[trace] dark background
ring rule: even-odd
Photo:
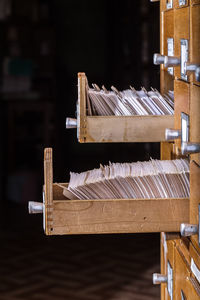
[[[120,90],[127,88],[131,85],[138,89],[143,86],[148,90],[151,86],[159,90],[159,68],[153,65],[152,58],[154,53],[159,51],[159,3],[152,3],[148,0],[125,0],[121,1],[91,0],[80,1],[74,0],[13,0],[7,2],[8,8],[3,6],[4,10],[0,19],[0,74],[1,92],[0,96],[1,114],[0,181],[1,213],[1,229],[6,237],[12,233],[39,236],[45,244],[45,238],[42,231],[42,216],[28,216],[27,205],[28,201],[42,201],[43,169],[43,152],[45,147],[53,147],[54,182],[68,182],[70,171],[80,172],[110,162],[124,162],[159,158],[159,143],[89,144],[79,144],[76,137],[76,130],[65,130],[65,117],[75,117],[77,94],[77,72],[85,72],[90,83],[96,83],[100,86],[104,84],[109,89],[112,84]],[[29,83],[25,86],[20,86],[25,81]],[[20,241],[15,240],[15,245]]]

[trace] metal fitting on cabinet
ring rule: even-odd
[[[165,139],[168,140],[172,140],[177,139],[181,137],[181,130],[177,130],[168,128],[166,129],[165,130]]]
[[[34,214],[43,213],[43,203],[39,202],[37,202],[29,201],[28,206],[29,214]]]
[[[74,118],[66,118],[66,129],[77,128],[77,120]]]
[[[198,66],[195,71],[195,75],[196,81],[200,82],[200,66]]]
[[[164,60],[165,56],[158,53],[155,53],[153,57],[153,61],[154,65],[157,65],[164,64]]]
[[[198,232],[198,225],[188,224],[182,223],[180,227],[180,230],[181,236],[187,237],[193,235],[197,234]]]
[[[191,154],[195,153],[199,153],[200,151],[200,144],[198,143],[186,142],[182,142],[181,147],[181,151],[183,155]]]
[[[168,280],[166,275],[165,275],[158,273],[154,273],[153,276],[153,284],[156,284],[167,283]]]
[[[172,56],[165,56],[164,59],[164,63],[165,67],[175,66],[180,65],[181,61],[180,58]]]
[[[196,81],[200,81],[200,65],[195,63],[191,63],[185,62],[184,65],[184,73],[186,74],[188,72],[193,72],[195,73],[195,77]]]

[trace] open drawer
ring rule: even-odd
[[[165,141],[165,129],[174,127],[174,115],[151,115],[121,116],[87,116],[87,96],[86,92],[87,84],[87,78],[85,73],[78,73],[78,96],[77,119],[77,133],[79,142],[83,143],[87,143],[94,142],[92,143],[123,142],[158,142]]]
[[[44,203],[36,204],[41,207],[40,212],[43,212],[44,224],[44,230],[47,235],[84,234],[120,233],[164,232],[174,232],[179,231],[181,223],[189,221],[189,199],[184,198],[174,199],[137,199],[81,200],[68,200],[63,194],[63,186],[68,184],[53,183],[53,175],[52,152],[52,148],[46,148],[44,154]],[[29,210],[31,213],[34,203],[29,203]],[[34,213],[34,208],[32,212]]]

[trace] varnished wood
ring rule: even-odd
[[[114,199],[112,200],[72,200],[58,201],[54,200],[53,219],[53,227],[52,234],[88,234],[111,233],[126,233],[149,232],[159,232],[163,231],[168,232],[174,232],[178,231],[182,222],[188,222],[188,215],[189,203],[188,199]]]
[[[200,64],[200,5],[195,5],[190,8],[190,50],[189,61],[195,63]],[[190,73],[192,74],[188,76],[190,81],[195,83],[198,85],[200,85],[200,83],[196,81],[194,73]]]
[[[163,44],[164,42],[163,49],[163,55],[168,55],[168,48],[167,39],[170,38],[174,38],[174,10],[169,10],[164,12],[164,22],[163,26],[164,26],[163,32],[164,36],[164,39]]]
[[[53,205],[53,169],[52,152],[52,148],[46,148],[44,152],[44,201],[45,207],[44,216],[45,232],[48,236],[51,232],[51,229],[53,225],[52,213]]]
[[[200,203],[200,167],[195,161],[191,161],[190,166],[190,223],[193,224],[198,224],[199,220],[198,215],[198,206]],[[191,239],[196,248],[199,249],[198,241],[198,237],[199,236],[195,235],[191,237]]]
[[[85,138],[86,120],[86,85],[87,79],[85,75],[85,73],[78,73],[78,117],[77,115],[78,126],[77,130],[78,130],[79,141],[81,142],[85,142]]]
[[[189,280],[190,276],[190,270],[187,266],[183,259],[183,257],[180,252],[176,249],[175,252],[175,260],[174,279],[174,299],[181,299],[181,291],[183,292],[187,300],[191,298],[188,297],[190,296],[190,292],[188,289],[187,281]]]
[[[189,115],[190,113],[190,85],[186,82],[179,80],[175,80],[174,83],[174,96],[175,100],[174,107],[174,128],[177,129],[181,129],[181,112],[183,112]],[[181,143],[180,139],[174,141],[176,146],[179,150],[179,152],[181,147]]]
[[[86,117],[86,124],[85,137],[80,140],[82,142],[112,142],[156,142],[165,141],[165,128],[173,128],[174,124],[174,116],[170,115],[166,116],[106,116],[102,116]]]
[[[192,84],[190,86],[190,141],[196,143],[200,143],[200,86],[199,86]],[[191,155],[191,159],[194,160],[200,165],[200,153],[195,154]]]
[[[191,2],[191,6],[199,5],[200,4],[200,0],[190,0]]]
[[[161,160],[170,160],[174,157],[173,150],[173,143],[169,142],[163,142],[161,143],[160,144],[160,148]]]
[[[195,248],[195,247],[191,242],[189,246],[190,255],[193,259],[198,269],[200,270],[200,251],[199,247]]]
[[[174,77],[168,73],[166,69],[161,69],[160,72],[160,88],[161,94],[165,94],[166,93],[170,90],[173,91],[174,89]]]
[[[79,142],[84,143],[91,143],[130,142],[156,142],[165,141],[165,128],[173,128],[174,122],[174,116],[172,115],[154,116],[150,115],[146,116],[87,116],[86,109],[86,90],[87,78],[84,72],[78,74],[79,103],[80,111],[78,117],[78,124]]]
[[[181,44],[180,40],[183,39],[188,39],[189,41],[190,33],[190,21],[189,23],[190,17],[190,7],[185,7],[183,8],[174,10],[174,55],[177,57],[181,57]],[[174,71],[175,77],[179,78],[180,80],[181,76],[180,71],[180,66],[176,66],[175,68],[174,66]]]
[[[46,234],[87,234],[110,233],[125,233],[148,232],[174,232],[178,231],[181,223],[190,221],[188,212],[189,206],[189,200],[184,198],[176,199],[117,199],[77,200],[68,200],[63,194],[63,187],[67,187],[66,183],[53,183],[53,171],[52,148],[45,149],[44,164],[45,183],[44,188],[46,224]]]

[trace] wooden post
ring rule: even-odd
[[[78,125],[77,123],[78,129],[77,127],[79,138],[79,142],[85,142],[86,121],[86,79],[87,81],[85,73],[78,73],[78,117]]]
[[[46,234],[49,235],[51,234],[53,223],[52,211],[53,211],[53,165],[52,158],[52,148],[45,148],[44,153],[44,206],[45,204],[44,213],[44,229]]]

